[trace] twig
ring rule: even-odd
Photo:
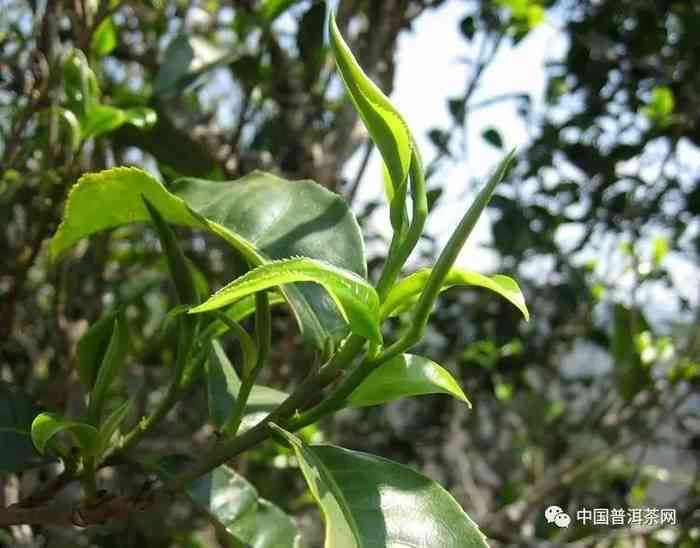
[[[346,197],[346,202],[350,205],[353,203],[365,172],[368,166],[373,148],[373,143],[371,139],[368,139],[365,146],[361,163]]]

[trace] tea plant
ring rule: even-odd
[[[407,353],[421,340],[439,292],[453,286],[468,285],[489,288],[514,304],[527,319],[528,312],[517,283],[504,275],[488,276],[454,267],[455,259],[513,158],[510,154],[502,161],[459,223],[433,268],[401,277],[401,270],[420,239],[428,211],[421,156],[402,116],[360,68],[331,18],[331,45],[345,88],[384,161],[393,235],[382,273],[375,286],[368,281],[362,237],[355,218],[343,199],[311,181],[290,181],[259,171],[230,183],[184,178],[167,188],[143,170],[122,167],[83,176],[70,191],[62,223],[49,244],[50,261],[57,262],[79,241],[100,231],[134,223],[151,223],[158,235],[179,303],[166,315],[164,330],[175,325],[179,333],[169,385],[156,405],[132,425],[134,400],[119,400],[111,389],[129,353],[128,320],[122,308],[106,315],[88,330],[78,345],[79,378],[86,397],[86,415],[72,418],[49,412],[38,413],[31,422],[31,439],[38,452],[61,459],[65,471],[55,480],[20,503],[0,511],[0,526],[23,524],[91,526],[147,509],[182,494],[211,521],[225,544],[280,548],[298,546],[300,536],[292,520],[275,504],[259,497],[254,487],[225,463],[271,438],[290,446],[326,524],[326,547],[425,546],[445,547],[486,546],[486,539],[453,498],[435,482],[406,467],[382,458],[330,445],[310,445],[294,433],[344,408],[378,405],[405,397],[443,393],[471,405],[450,372],[425,357]],[[156,459],[139,456],[138,446],[198,382],[207,386],[210,420],[219,437],[209,450],[197,456],[163,455]],[[78,55],[67,60],[69,108],[61,113],[78,149],[82,140],[125,123],[146,124],[153,115],[146,109],[122,110],[100,104],[94,77]],[[271,307],[289,306],[306,343],[316,350],[320,364],[290,393],[256,383],[272,348]],[[250,270],[207,298],[179,244],[173,225],[206,231],[225,240],[247,263]],[[125,463],[161,478],[137,493],[118,495],[100,490],[100,469]],[[75,508],[52,504],[53,496],[65,485],[79,480],[84,497]],[[384,340],[382,327],[389,318],[401,314],[410,319],[396,340]],[[231,363],[219,339],[233,335],[241,348],[239,365]]]

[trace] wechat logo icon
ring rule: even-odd
[[[570,516],[564,512],[562,508],[555,505],[553,505],[548,507],[545,511],[545,517],[548,523],[554,523],[557,527],[562,528],[566,528],[570,526],[571,520]]]

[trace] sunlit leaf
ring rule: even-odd
[[[337,66],[348,93],[372,139],[380,151],[388,170],[395,190],[402,186],[407,179],[412,153],[412,139],[406,123],[389,99],[364,72],[343,39],[333,17],[330,22],[330,39]]]
[[[54,413],[40,413],[33,421],[31,427],[31,437],[35,446],[40,453],[44,454],[47,444],[54,436],[60,432],[66,431],[70,433],[82,449],[86,455],[94,456],[99,448],[99,434],[97,430],[94,426],[84,423],[70,420]]]
[[[327,445],[309,446],[302,443],[296,436],[276,428],[289,442],[294,450],[310,490],[322,510],[326,527],[325,548],[363,548],[372,546],[433,546],[443,548],[487,548],[485,537],[449,493],[435,482],[407,467],[376,456]]]
[[[302,0],[264,0],[261,2],[260,13],[269,23],[273,21],[294,5],[300,2]]]
[[[446,369],[426,358],[409,354],[405,354],[396,357],[375,369],[354,391],[348,398],[348,406],[355,407],[377,405],[404,398],[414,396],[440,393],[450,395],[470,406],[469,402],[456,380]]]
[[[382,342],[378,322],[379,300],[373,287],[363,278],[352,272],[341,269],[327,263],[306,258],[294,258],[267,263],[238,278],[217,292],[202,304],[190,310],[190,313],[199,313],[221,308],[258,291],[298,282],[311,282],[321,285],[326,289],[341,313],[349,323],[352,330],[376,342]]]
[[[64,90],[66,94],[70,110],[74,112],[82,124],[85,115],[99,101],[100,91],[95,74],[90,68],[88,62],[81,50],[73,50],[64,58],[63,68]]]
[[[102,57],[108,55],[114,50],[117,45],[117,30],[112,18],[108,17],[103,20],[95,30],[92,36],[91,43],[91,49],[97,56]]]
[[[512,279],[506,276],[497,274],[489,277],[475,272],[453,267],[449,272],[440,291],[456,286],[475,286],[489,289],[505,298],[520,310],[526,320],[529,320],[529,313],[522,293],[517,283]],[[431,273],[431,269],[422,269],[401,280],[393,287],[382,304],[380,316],[384,318],[398,313],[408,308],[415,303]]]
[[[675,100],[674,95],[671,89],[667,87],[654,87],[651,93],[651,98],[647,105],[642,109],[642,113],[656,123],[660,125],[667,125],[672,121],[672,117],[675,107]]]

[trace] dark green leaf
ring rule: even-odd
[[[242,477],[229,468],[222,466],[217,468],[205,479],[209,484],[209,489],[206,497],[199,496],[193,499],[213,516],[234,539],[241,541],[254,548],[296,548],[300,543],[299,533],[292,519],[276,506],[268,501],[258,497],[256,489]],[[197,492],[203,494],[206,490],[198,488]]]
[[[31,424],[39,409],[29,397],[16,391],[4,383],[0,383],[0,449],[0,475],[8,473],[15,473],[38,466],[45,462],[42,456],[37,452],[31,439]]]
[[[460,124],[464,123],[466,112],[466,105],[464,99],[460,98],[461,99],[448,99],[448,108],[450,113],[455,121]]]
[[[153,204],[168,223],[209,230],[225,239],[253,265],[294,256],[311,257],[366,277],[364,247],[357,222],[342,199],[311,181],[289,181],[261,172],[254,172],[240,180],[222,183],[195,179],[181,179],[172,186],[173,194],[143,171],[131,168],[116,168],[96,174],[84,175],[70,192],[63,221],[49,246],[51,259],[55,260],[80,239],[101,230],[135,222],[149,221],[149,217],[142,200],[143,195]],[[284,285],[282,291],[293,309],[305,338],[322,349],[330,337],[337,340],[347,334],[347,327],[332,300],[323,289],[313,284]],[[95,203],[103,203],[107,198],[109,202],[109,209],[96,208]]]
[[[311,86],[318,78],[325,55],[324,42],[324,36],[326,17],[326,7],[325,2],[317,2],[312,3],[312,4],[302,17],[299,23],[299,28],[297,34],[297,47],[303,64],[307,86]]]
[[[450,156],[451,154],[449,148],[450,136],[447,132],[437,129],[433,129],[428,132],[428,137],[435,147],[443,154]]]
[[[493,128],[489,128],[482,133],[482,137],[489,143],[493,146],[499,149],[503,149],[504,144],[501,135],[497,130]]]
[[[438,187],[427,192],[427,199],[428,211],[432,211],[440,197],[443,193],[443,187]]]
[[[625,400],[629,401],[641,390],[652,382],[649,369],[642,361],[635,342],[640,333],[648,329],[648,324],[639,311],[629,308],[617,303],[614,308],[613,321],[613,334],[611,348],[612,354],[615,361],[616,374],[619,390]]]
[[[105,315],[92,325],[88,329],[78,342],[77,347],[77,354],[79,373],[79,377],[84,391],[87,393],[91,391],[97,377],[97,373],[101,364],[108,346],[113,330],[115,322],[118,312],[112,312]]]
[[[170,275],[173,281],[180,304],[197,304],[199,300],[191,270],[187,263],[186,258],[171,227],[165,222],[157,209],[144,196],[143,200],[160,240],[161,245],[166,258]]]
[[[137,147],[154,156],[166,171],[174,172],[179,176],[206,177],[219,177],[220,170],[215,160],[205,146],[190,135],[176,127],[168,118],[167,113],[162,109],[155,111],[156,123],[145,131],[133,125],[124,125],[110,135],[110,139],[121,148]]]
[[[99,425],[102,417],[102,411],[108,391],[122,366],[129,347],[128,326],[122,314],[117,314],[114,324],[110,340],[96,375],[95,382],[90,393],[90,399],[88,409],[88,421],[94,425]]]
[[[376,368],[354,391],[348,399],[348,406],[355,407],[377,405],[412,396],[441,393],[450,395],[470,406],[470,403],[457,382],[449,372],[437,364],[426,358],[409,354],[403,354]]]
[[[207,386],[210,416],[215,426],[222,427],[233,411],[241,385],[240,379],[218,341],[212,341],[212,355],[207,365]],[[287,394],[269,387],[258,385],[254,385],[249,396],[246,407],[246,413],[270,412],[287,398]]]
[[[220,466],[191,484],[185,491],[190,500],[215,523],[218,532],[231,536],[235,547],[244,542],[245,548],[298,548],[300,541],[299,533],[292,519],[275,505],[258,496],[257,490],[244,478],[226,466]],[[166,479],[171,477],[193,461],[189,457],[181,455],[171,455],[160,458],[153,468]]]
[[[462,33],[468,40],[472,40],[474,36],[476,31],[476,27],[475,20],[473,16],[466,16],[460,23],[460,29]]]
[[[232,55],[216,46],[203,38],[186,34],[180,34],[172,40],[165,52],[164,62],[159,69],[154,82],[154,92],[158,94],[179,92],[183,90],[201,75],[214,67],[228,63],[233,59]]]
[[[407,467],[376,456],[331,446],[307,446],[294,436],[278,428],[293,447],[310,490],[321,507],[326,525],[326,548],[356,548],[394,546],[433,546],[443,548],[487,548],[485,537],[449,493],[436,483]]]

